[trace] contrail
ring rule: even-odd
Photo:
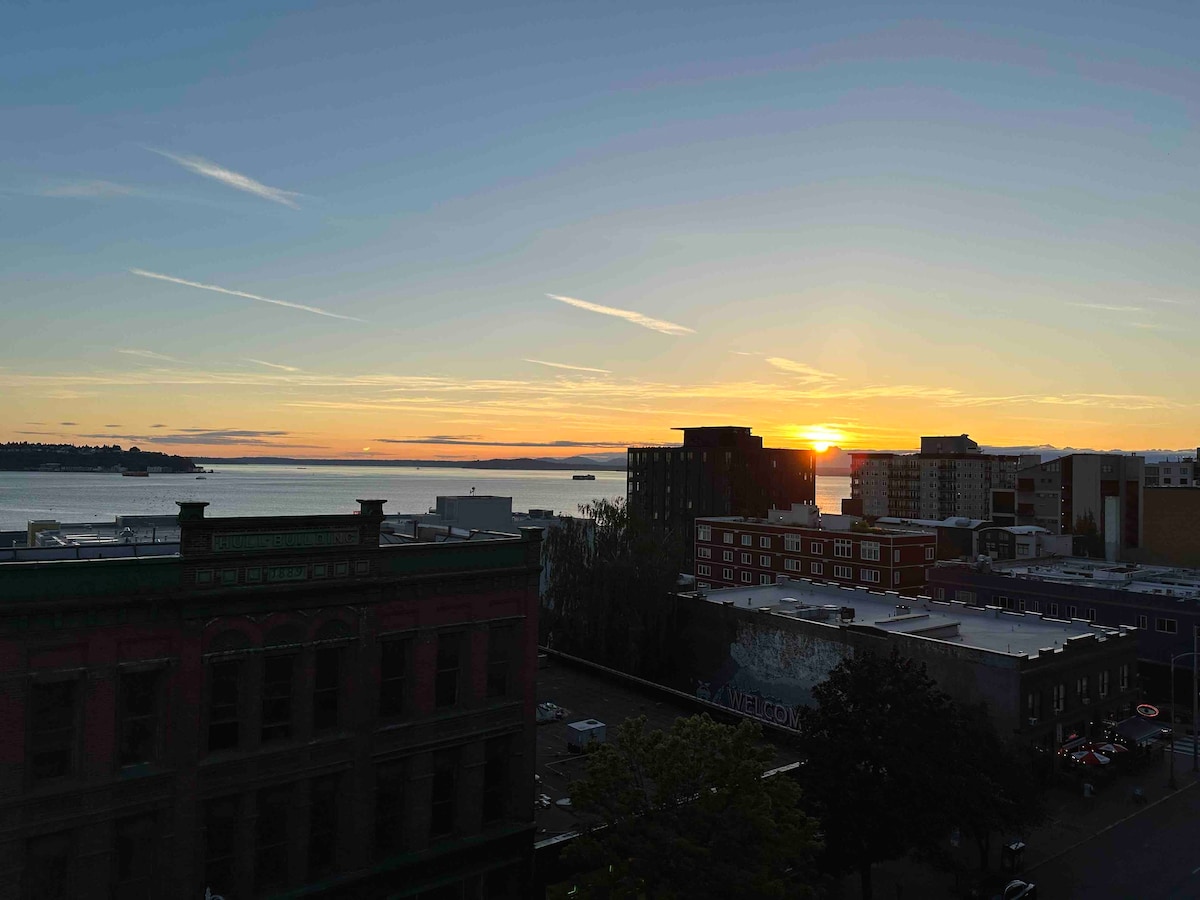
[[[649,317],[633,311],[605,306],[566,296],[546,294],[552,299],[592,312],[624,319],[638,325],[664,334],[679,335],[694,333],[694,329],[667,321]]]
[[[253,300],[266,303],[300,310],[327,317],[344,320],[362,322],[367,321],[359,318],[335,313],[316,307],[269,298],[251,293],[198,282],[190,281],[163,274],[135,268],[130,268],[131,273],[142,277],[159,280],[200,289]]]

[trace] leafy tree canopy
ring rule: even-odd
[[[666,655],[663,651],[672,631],[675,590],[682,556],[681,543],[660,538],[620,500],[599,499],[580,507],[583,518],[565,519],[561,526],[550,530],[545,539],[545,559],[548,570],[544,625],[555,647],[647,678],[657,675]]]
[[[808,897],[809,861],[818,847],[817,824],[800,810],[800,787],[787,774],[763,778],[773,753],[762,744],[759,726],[744,720],[736,728],[702,715],[678,719],[669,731],[647,731],[645,716],[626,721],[606,743],[591,750],[586,776],[574,784],[571,803],[579,812],[598,816],[600,826],[573,842],[568,859],[591,872],[572,884],[575,898],[707,898],[711,899]]]

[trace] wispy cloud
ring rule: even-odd
[[[298,193],[268,186],[248,176],[238,173],[198,156],[179,155],[153,148],[147,148],[194,173],[217,181],[235,189],[296,209],[300,208],[293,198],[302,196]]]
[[[546,294],[550,298],[581,309],[600,314],[620,318],[643,327],[662,333],[672,335],[681,335],[695,333],[693,329],[675,323],[646,316],[638,312],[606,306],[562,295]]]
[[[62,426],[76,426],[78,423],[71,421],[65,421],[58,423]]]
[[[611,374],[610,370],[566,364],[529,358],[525,358],[524,362],[545,366],[558,369],[603,374]]]
[[[839,376],[818,369],[805,363],[779,357],[768,357],[765,362],[779,370],[800,377],[802,383],[826,383],[839,380]]]
[[[129,272],[138,276],[228,295],[299,310],[330,318],[350,321],[365,322],[363,319],[336,313],[316,307],[269,298],[251,293],[183,279],[133,267]]]
[[[1075,302],[1068,305],[1075,307],[1102,311],[1132,313],[1145,311],[1143,307],[1139,306],[1113,305],[1094,303],[1083,303]]]
[[[259,365],[288,372],[298,372],[302,371],[300,368],[282,364],[274,363],[254,358],[244,358],[245,361],[255,363]]]
[[[206,429],[191,428],[179,430],[175,433],[154,435],[134,434],[96,434],[80,435],[85,438],[115,438],[132,442],[171,445],[233,445],[282,446],[274,438],[289,437],[293,432],[285,431],[226,429]],[[288,443],[286,447],[310,447],[316,445],[298,445]]]
[[[40,196],[60,198],[96,199],[125,196],[135,193],[134,188],[112,182],[101,180],[89,180],[55,185],[42,190]]]
[[[174,362],[180,362],[179,360],[171,356],[153,351],[141,349],[119,349],[115,352],[122,354],[159,361]]]
[[[1156,297],[1152,298],[1148,298],[1151,302],[1170,305],[1190,305],[1186,301],[1175,299]]]
[[[509,442],[478,440],[471,436],[452,436],[435,435],[423,437],[401,439],[375,438],[374,440],[381,443],[398,444],[417,444],[490,447],[527,448],[617,448],[624,449],[631,445],[627,442],[563,440],[555,441],[513,441]]]

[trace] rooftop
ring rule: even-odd
[[[956,601],[939,601],[924,597],[907,597],[891,591],[879,592],[799,579],[780,578],[777,584],[710,590],[691,595],[703,600],[811,622],[829,627],[867,626],[893,633],[975,648],[1002,655],[1035,657],[1045,650],[1061,649],[1070,640],[1084,635],[1104,640],[1129,630],[1095,625],[1083,620],[1060,620],[1029,613],[1010,612],[994,607],[975,607]]]
[[[1200,570],[1176,567],[1107,562],[1102,560],[1070,557],[1024,560],[992,561],[991,574],[1105,589],[1186,598],[1200,598]]]

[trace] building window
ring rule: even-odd
[[[489,629],[488,648],[487,694],[488,698],[505,698],[509,696],[516,629],[511,625],[495,626]]]
[[[1177,623],[1176,619],[1155,617],[1155,630],[1162,633],[1173,634],[1177,634]]]
[[[1059,614],[1059,607],[1057,603],[1049,603],[1049,615],[1053,618],[1057,618]]]
[[[733,568],[722,568],[722,579],[725,581],[732,581],[733,577]]]
[[[880,557],[880,543],[864,541],[860,543],[860,558],[869,561],[879,561]]]
[[[76,896],[74,873],[74,838],[71,832],[62,832],[29,839],[26,844],[26,853],[24,877],[25,889],[24,896],[30,900],[70,900]]]
[[[893,585],[896,586],[900,585],[901,581],[901,573],[898,571],[893,571]]]
[[[706,524],[696,526],[696,538],[700,541],[711,541],[711,526]]]
[[[771,538],[768,536],[760,536],[759,541],[759,545],[760,549],[769,549],[771,546]]]
[[[457,815],[457,792],[458,758],[456,750],[444,750],[435,753],[433,759],[433,776],[431,792],[431,806],[430,829],[431,837],[436,838],[451,834],[455,830]]]
[[[137,672],[123,672],[120,676],[120,686],[119,765],[126,766],[150,762],[156,758],[158,703],[160,679],[160,670]]]
[[[841,565],[834,565],[834,577],[841,579],[851,579],[853,576],[853,572],[852,567]]]
[[[314,656],[313,721],[314,731],[319,732],[337,729],[339,724],[342,656],[342,649],[337,647],[324,647],[317,650]]]
[[[810,553],[814,555],[823,555],[824,551],[824,542],[810,542]]]
[[[723,543],[728,544],[734,544],[734,537],[732,532],[723,532],[722,537]]]
[[[752,546],[753,542],[753,536],[749,534],[742,534],[740,537],[740,542],[742,546]]]
[[[510,740],[506,737],[487,740],[485,747],[485,760],[483,776],[482,817],[483,824],[490,824],[504,819],[508,811],[508,800],[510,792]]]
[[[784,568],[788,571],[801,571],[802,562],[800,560],[792,559],[784,559]]]
[[[722,557],[724,562],[732,562],[734,558],[734,552],[731,550],[725,550]]]
[[[753,579],[753,573],[746,571],[742,571],[740,574],[742,582],[748,584],[752,583]]]
[[[1081,698],[1085,703],[1090,699],[1089,690],[1089,678],[1085,675],[1076,678],[1076,690],[1077,696]]]
[[[338,775],[328,775],[311,780],[310,787],[308,865],[308,876],[310,881],[331,875],[337,869],[338,816],[338,788],[340,779]]]
[[[1087,620],[1092,623],[1096,622],[1097,616],[1097,610],[1094,608],[1089,608],[1087,611]]]
[[[399,852],[404,848],[403,824],[406,772],[404,760],[391,760],[378,765],[375,770],[375,841],[376,857],[381,859]]]
[[[965,604],[974,604],[976,600],[975,592],[958,589],[955,595],[956,600]]]
[[[853,541],[849,539],[835,539],[834,544],[835,557],[844,558],[853,558]]]
[[[1027,714],[1030,719],[1032,724],[1041,717],[1041,692],[1031,692],[1027,694]]]
[[[1055,714],[1063,713],[1065,707],[1065,700],[1066,692],[1064,683],[1059,683],[1054,686],[1053,691],[1053,710]]]
[[[933,561],[935,558],[935,547],[925,547],[925,561]]]
[[[380,643],[380,678],[379,715],[383,717],[394,717],[403,715],[406,710],[407,675],[410,640],[391,638]]]
[[[752,565],[752,554],[744,551],[741,555],[741,565]]]
[[[699,576],[709,576],[711,573],[711,566],[704,564],[698,564],[696,567],[696,574]]]
[[[802,539],[799,535],[789,534],[783,535],[784,549],[787,552],[792,552],[796,553],[801,552]]]
[[[439,635],[437,649],[437,666],[435,688],[435,704],[437,708],[448,708],[457,705],[459,698],[459,683],[461,674],[463,634],[459,632]]]
[[[265,743],[290,738],[292,731],[292,716],[293,682],[295,670],[295,654],[282,654],[263,657],[263,688],[261,712],[261,741]]]
[[[1144,615],[1137,615],[1137,627],[1140,629],[1148,629],[1148,616]]]
[[[819,562],[810,562],[810,574],[815,576],[823,574],[823,563]]]
[[[880,574],[878,570],[862,568],[864,569],[860,569],[860,580],[866,583],[879,583],[880,579]]]
[[[702,559],[711,559],[711,547],[700,547],[696,549],[696,557]]]
[[[288,886],[290,847],[289,824],[292,817],[293,793],[291,784],[257,791],[257,816],[255,834],[255,888],[258,894]]]
[[[154,883],[157,826],[154,817],[144,815],[120,820],[115,824],[114,861],[112,887],[112,896],[120,898],[151,898],[154,894]]]
[[[1119,668],[1119,688],[1122,692],[1128,690],[1130,684],[1129,679],[1129,668],[1128,664],[1122,664]]]
[[[759,581],[760,585],[770,585],[773,581],[772,576],[765,574],[760,574]]]
[[[239,809],[239,797],[231,796],[206,801],[204,805],[204,884],[216,894],[224,896],[235,888],[235,862],[238,839]]]
[[[1073,619],[1077,619],[1078,608],[1074,605],[1070,605],[1068,608],[1068,618]]]
[[[760,567],[767,568],[771,568],[772,564],[771,557],[768,555],[760,555],[759,559],[759,563]]]
[[[1100,699],[1104,699],[1108,696],[1110,683],[1110,674],[1108,670],[1102,670],[1099,674],[1097,679],[1098,693]]]
[[[900,549],[893,549],[893,562],[898,564],[901,560],[901,553]]]
[[[77,681],[73,679],[33,684],[30,692],[29,759],[33,780],[53,779],[68,775],[74,770]]]

